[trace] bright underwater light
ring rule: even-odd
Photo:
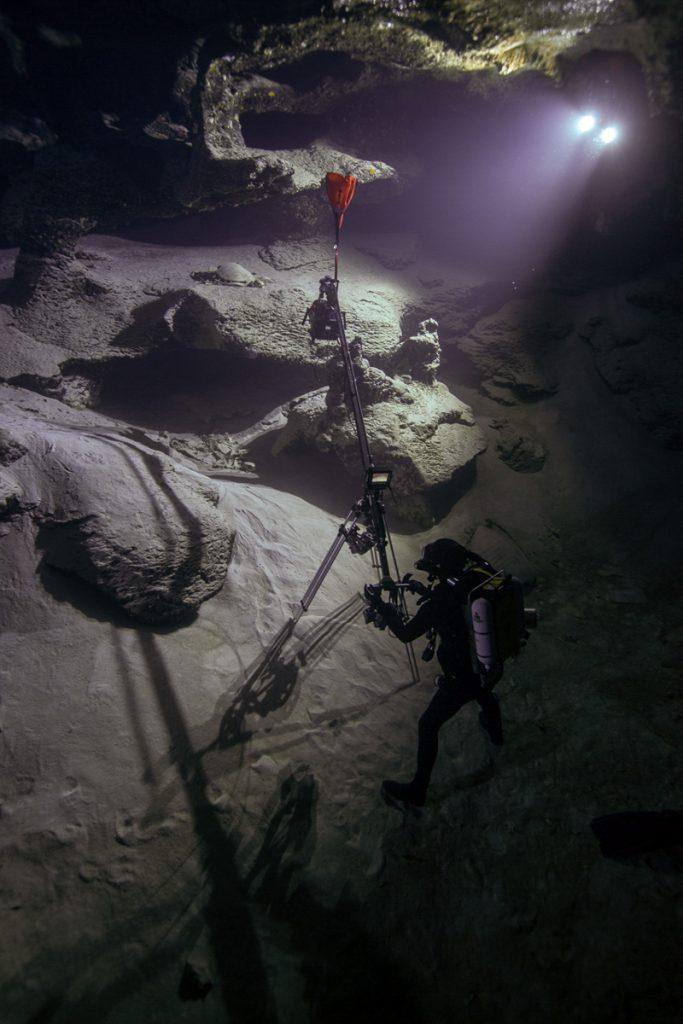
[[[602,130],[599,135],[600,140],[604,145],[610,144],[618,138],[619,132],[617,127],[613,125],[609,125]]]
[[[609,145],[615,142],[619,138],[620,130],[616,124],[612,123],[605,124],[605,121],[600,114],[589,112],[585,112],[576,118],[574,123],[576,132],[589,138],[592,143],[598,143],[602,145]]]
[[[597,125],[597,118],[592,114],[588,113],[579,117],[576,126],[578,131],[583,134],[592,130]]]

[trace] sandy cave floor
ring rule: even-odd
[[[471,406],[492,443],[478,461],[476,483],[445,518],[425,534],[395,534],[401,568],[407,569],[426,539],[445,534],[470,539],[483,527],[522,554],[539,581],[533,595],[543,619],[528,648],[500,686],[507,742],[499,753],[489,748],[470,707],[446,727],[429,805],[420,820],[403,819],[380,803],[378,783],[412,771],[416,718],[430,696],[435,668],[428,666],[414,687],[399,645],[363,624],[358,591],[372,573],[345,550],[312,609],[274,659],[270,647],[327,547],[344,507],[345,488],[320,511],[301,472],[295,496],[283,484],[221,482],[221,508],[237,525],[237,548],[225,587],[189,625],[173,632],[137,627],[83,585],[40,568],[29,532],[14,529],[2,538],[10,619],[3,640],[2,736],[13,783],[2,804],[7,836],[2,900],[11,911],[5,935],[3,996],[11,1020],[91,1021],[140,1021],[268,1020],[274,1002],[280,1021],[369,1020],[388,1006],[399,1021],[446,1020],[454,1007],[471,1022],[520,1019],[581,1021],[611,1019],[617,989],[633,1020],[676,1020],[683,887],[676,857],[622,865],[602,860],[588,828],[591,817],[611,810],[680,806],[681,643],[677,477],[682,454],[661,449],[604,387],[583,344],[570,334],[557,354],[561,390],[546,401],[504,410],[520,427],[531,422],[550,453],[541,473],[515,474],[497,456],[493,426],[501,408],[467,383],[456,358],[447,356],[441,377]],[[178,983],[189,960],[215,985],[204,1002],[178,1002]],[[276,393],[266,388],[259,410]]]

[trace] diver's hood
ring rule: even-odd
[[[421,556],[415,564],[416,569],[426,572],[430,575],[435,575],[447,577],[455,574],[462,570],[468,558],[468,550],[457,542],[449,538],[442,538],[425,546]]]

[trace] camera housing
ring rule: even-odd
[[[319,296],[307,310],[303,320],[304,325],[308,320],[311,340],[329,341],[339,340],[341,336],[340,327],[340,317],[342,327],[345,331],[346,325],[345,314],[339,310],[337,298],[337,281],[327,276],[320,279]]]

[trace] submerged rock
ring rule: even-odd
[[[430,385],[405,378],[391,376],[363,359],[356,347],[355,368],[371,451],[376,464],[393,468],[392,490],[402,515],[427,526],[434,520],[435,504],[442,490],[473,466],[475,457],[486,447],[483,435],[475,422],[469,407],[460,401],[441,382]],[[337,362],[333,361],[330,387],[305,396],[300,402],[292,404],[287,425],[274,446],[275,454],[302,442],[325,454],[335,454],[351,474],[359,473],[358,441],[353,417],[345,397],[345,374]]]
[[[546,453],[543,446],[529,438],[522,436],[503,438],[497,445],[501,460],[516,472],[525,473],[533,473],[538,472],[542,469],[546,459]]]
[[[196,437],[192,435],[171,435],[169,439],[170,448],[191,459],[200,466],[215,469],[231,469],[249,471],[254,470],[254,464],[248,460],[248,454],[245,448],[228,434],[213,434]]]
[[[444,287],[444,278],[424,278],[420,275],[419,280],[423,287],[430,290],[435,289],[424,301],[406,310],[406,319],[411,326],[428,316],[438,320],[440,337],[443,344],[451,344],[467,334],[480,319],[496,311],[514,295],[510,282],[496,281],[467,285],[461,284]]]
[[[610,391],[626,398],[644,427],[664,446],[676,450],[683,450],[683,413],[680,397],[683,380],[683,357],[680,341],[683,324],[683,307],[680,296],[683,279],[680,267],[667,267],[655,278],[644,278],[627,286],[613,289],[599,307],[601,312],[589,318],[579,331],[580,335],[592,347],[595,366]]]
[[[441,350],[438,333],[438,325],[435,319],[428,319],[419,324],[417,332],[404,342],[394,362],[394,368],[399,372],[404,371],[413,379],[432,386],[436,381],[437,372],[441,362]]]
[[[538,439],[519,432],[507,419],[493,419],[490,424],[492,428],[498,432],[496,447],[500,459],[508,465],[510,469],[522,473],[532,473],[539,472],[544,466],[547,456],[547,452],[544,446]]]
[[[457,347],[469,357],[480,377],[480,388],[490,397],[506,404],[516,400],[531,402],[547,397],[555,392],[559,385],[557,374],[549,358],[554,343],[567,336],[571,330],[571,324],[564,313],[554,308],[547,308],[535,298],[525,300],[520,299],[509,302],[495,313],[480,319],[466,337],[457,341]]]
[[[317,292],[319,277],[331,269],[332,247],[330,240],[317,237],[273,244],[265,250],[254,245],[213,249],[206,270],[196,270],[196,251],[133,244],[120,239],[90,239],[91,251],[68,259],[45,257],[51,272],[43,274],[29,301],[4,314],[4,334],[21,332],[23,340],[0,358],[0,377],[13,378],[24,370],[57,379],[61,364],[71,359],[76,365],[65,372],[82,372],[85,365],[117,358],[137,358],[153,352],[179,349],[216,350],[293,365],[320,365],[321,353],[310,342],[309,330],[301,321]],[[377,361],[387,365],[400,348],[406,293],[390,281],[369,284],[355,254],[346,260],[350,280],[344,282],[342,305],[347,313],[350,328],[368,338],[367,347]],[[85,289],[84,281],[93,281],[94,265],[101,288],[96,291]],[[266,272],[261,276],[246,268],[261,265]]]
[[[202,602],[217,592],[224,582],[231,555],[233,533],[217,509],[218,492],[202,478],[188,473],[166,456],[103,426],[68,420],[63,405],[41,398],[41,406],[58,424],[49,422],[26,405],[12,401],[9,392],[0,421],[7,448],[20,453],[12,462],[12,481],[7,480],[3,498],[5,510],[28,509],[38,528],[37,541],[46,565],[74,574],[120,605],[128,614],[141,621],[154,624],[174,622],[193,613]]]
[[[19,329],[7,309],[3,307],[0,311],[0,381],[15,382],[21,383],[29,379],[45,382],[59,376],[62,364],[68,360],[70,353],[64,349],[48,342],[37,341]]]

